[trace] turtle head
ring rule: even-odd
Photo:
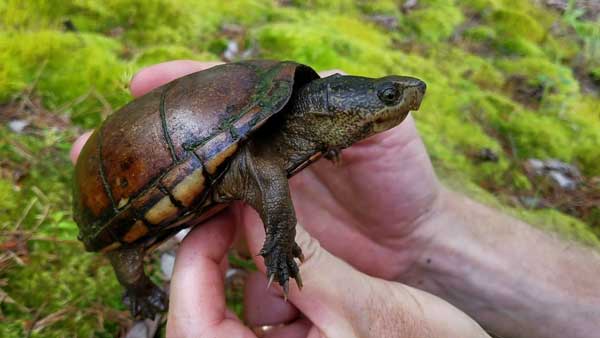
[[[370,78],[354,76],[345,76],[338,74],[316,80],[310,83],[299,92],[299,99],[300,105],[296,104],[297,109],[304,110],[303,124],[313,140],[327,148],[343,148],[372,135],[389,129],[397,125],[405,119],[409,111],[418,109],[425,93],[426,84],[417,78],[401,76],[388,76],[381,78]]]

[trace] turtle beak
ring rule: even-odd
[[[426,85],[423,81],[413,78],[407,85],[403,91],[404,101],[408,103],[407,107],[411,110],[419,110],[420,106],[426,91]]]

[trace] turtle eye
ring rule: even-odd
[[[394,86],[389,86],[391,87],[386,87],[380,90],[379,89],[378,96],[382,102],[383,101],[386,105],[396,104],[397,100],[400,96],[400,91]]]

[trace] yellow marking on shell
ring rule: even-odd
[[[199,195],[204,189],[204,178],[202,169],[197,169],[175,186],[172,192],[173,196],[185,206],[190,207],[195,197]]]
[[[312,163],[313,162],[319,159],[322,155],[322,153],[320,152],[316,152],[318,153],[313,154],[309,159],[308,161]]]
[[[129,198],[121,198],[121,200],[119,202],[117,207],[120,209],[124,207],[128,204],[129,200]]]
[[[114,250],[120,247],[121,245],[121,243],[119,242],[113,242],[113,243],[105,247],[100,250],[100,253],[104,253],[103,254]]]
[[[147,234],[149,230],[145,224],[142,221],[138,220],[125,235],[124,234],[123,240],[128,243],[131,243],[143,236]]]
[[[145,213],[144,217],[152,224],[158,224],[172,216],[176,214],[178,210],[176,206],[172,204],[168,196],[165,196],[149,210]]]
[[[219,165],[223,163],[228,158],[232,156],[238,148],[238,144],[234,143],[211,159],[205,164],[206,171],[211,174],[211,175],[215,173]]]

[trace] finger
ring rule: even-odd
[[[229,261],[227,256],[224,256],[222,260],[219,265],[222,273],[225,277],[227,272],[228,271],[230,266],[229,265]]]
[[[224,278],[221,268],[221,262],[225,256],[233,238],[234,229],[232,220],[229,213],[224,213],[195,228],[184,240],[178,252],[171,284],[170,299],[167,328],[167,334],[171,337],[198,337],[206,335],[225,336],[244,336],[251,337],[251,332],[247,329],[237,320],[231,318],[226,309],[224,287]]]
[[[288,324],[273,328],[272,330],[267,331],[263,338],[307,338],[312,325],[308,319],[304,318]]]
[[[223,62],[202,62],[190,60],[177,60],[157,64],[144,68],[134,75],[131,81],[130,88],[133,96],[137,97],[143,95],[155,88],[181,77],[191,73],[207,69],[222,63]]]
[[[246,322],[251,326],[275,325],[282,323],[288,323],[298,318],[300,315],[299,311],[289,302],[285,302],[277,291],[272,288],[266,289],[267,279],[264,273],[258,272],[254,272],[247,276],[244,292],[244,317]]]
[[[93,131],[89,131],[76,138],[78,139],[74,142],[70,152],[70,158],[73,164],[76,164],[77,159],[83,147],[91,135],[92,135]]]
[[[338,69],[331,69],[333,70],[328,70],[322,71],[318,73],[321,77],[327,77],[336,74],[345,75],[347,74],[343,71]]]

